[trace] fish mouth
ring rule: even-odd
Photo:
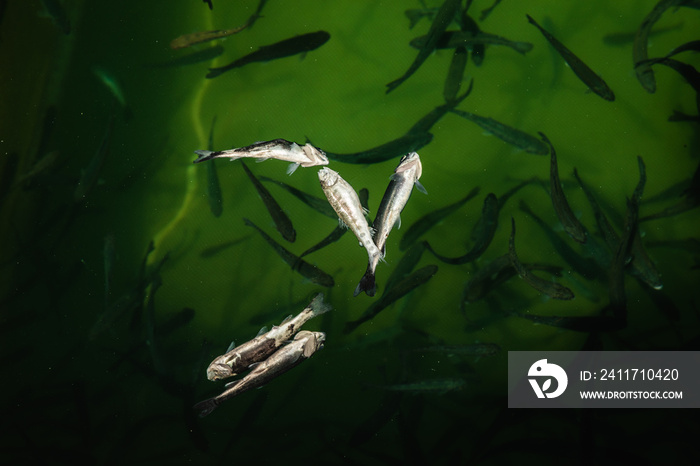
[[[332,170],[326,167],[324,167],[318,172],[318,176],[320,181],[323,186],[329,187],[335,185],[338,179],[338,174]]]

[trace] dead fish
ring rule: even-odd
[[[491,118],[481,116],[461,110],[454,109],[450,111],[459,116],[475,123],[489,133],[525,152],[540,155],[545,155],[549,152],[547,145],[537,138],[527,133],[499,122]]]
[[[371,319],[384,309],[407,294],[428,281],[434,276],[438,269],[436,265],[428,265],[399,280],[389,289],[387,288],[380,298],[369,307],[357,320],[346,323],[344,330],[346,334],[351,332],[363,323]]]
[[[601,77],[593,71],[580,59],[563,44],[542,27],[530,16],[526,15],[529,22],[539,29],[542,34],[559,53],[579,79],[588,86],[588,88],[601,97],[606,100],[611,101],[615,101],[615,96],[613,92]]]
[[[566,300],[574,299],[574,294],[570,289],[556,283],[545,280],[533,274],[520,263],[516,254],[514,241],[515,233],[515,221],[511,217],[512,229],[509,244],[509,256],[511,264],[515,269],[520,277],[526,281],[531,286],[535,289],[555,299]]]
[[[387,84],[386,94],[390,92],[401,84],[413,74],[433,52],[440,37],[454,18],[456,13],[460,7],[461,0],[445,0],[437,12],[427,35],[424,43],[410,67],[401,77]]]
[[[498,219],[499,207],[497,198],[493,193],[489,193],[485,199],[483,204],[481,217],[479,221],[480,229],[476,233],[476,240],[471,250],[464,255],[459,257],[451,258],[443,256],[435,252],[428,242],[424,242],[426,249],[430,250],[432,254],[441,261],[448,264],[459,265],[471,262],[479,258],[486,251],[492,240],[498,224]]]
[[[374,242],[384,256],[386,240],[393,227],[400,228],[401,224],[400,213],[408,202],[414,186],[421,192],[426,192],[419,180],[422,174],[422,167],[419,155],[415,151],[403,156],[395,171],[380,203],[373,225],[375,231]]]
[[[229,388],[217,396],[196,404],[193,409],[202,417],[208,415],[224,401],[252,389],[261,387],[309,358],[317,351],[322,348],[325,341],[325,334],[320,332],[299,331],[292,342],[282,347],[252,369],[250,373],[241,379],[233,382]]]
[[[549,147],[550,159],[550,193],[555,213],[562,224],[566,232],[571,238],[580,243],[585,243],[587,238],[587,232],[585,228],[573,213],[564,194],[559,177],[556,152],[553,145],[543,133],[538,132],[542,139]]]
[[[475,33],[460,31],[445,31],[439,38],[435,46],[436,49],[443,49],[461,47],[466,47],[469,49],[483,45],[495,45],[508,47],[523,55],[532,50],[533,44],[528,42],[518,41],[513,41],[503,37],[483,32]],[[410,41],[410,47],[419,48],[423,46],[427,36],[420,36]]]
[[[306,168],[314,166],[327,165],[328,159],[323,151],[307,143],[301,146],[296,143],[281,139],[260,142],[244,147],[222,151],[200,150],[194,151],[199,157],[192,163],[198,163],[217,158],[228,158],[234,160],[246,157],[253,158],[262,161],[269,159],[275,159],[290,162],[292,162],[286,172],[291,175],[299,166]]]
[[[399,245],[400,250],[405,250],[425,233],[446,217],[460,208],[467,202],[478,194],[480,187],[475,187],[462,199],[454,203],[429,213],[425,215],[412,224],[404,234]]]
[[[324,166],[319,172],[318,175],[321,186],[330,204],[337,214],[340,222],[352,230],[360,243],[366,250],[368,257],[368,266],[365,274],[354,292],[354,297],[363,291],[369,296],[373,296],[376,291],[375,278],[374,274],[379,261],[384,257],[372,239],[372,235],[357,193],[338,173]]]
[[[314,265],[310,264],[288,251],[247,218],[243,218],[245,224],[257,230],[260,234],[277,253],[292,269],[311,281],[321,286],[328,287],[334,286],[334,282],[333,277],[329,275]]]
[[[296,232],[290,219],[270,193],[241,160],[241,164],[263,202],[275,224],[276,228],[285,240],[290,242],[294,242],[296,238]]]
[[[206,78],[210,79],[218,76],[229,70],[236,68],[255,62],[263,62],[295,55],[309,52],[318,48],[327,42],[330,38],[330,34],[324,31],[317,31],[317,32],[300,35],[269,45],[260,47],[257,51],[251,53],[223,67],[210,68]]]
[[[252,364],[263,361],[289,340],[297,333],[306,322],[313,318],[331,310],[331,306],[323,301],[324,295],[320,292],[313,299],[296,317],[289,316],[279,326],[275,326],[270,330],[257,336],[253,339],[228,351],[223,355],[217,357],[210,363],[207,369],[207,378],[212,381],[232,377],[247,369]]]

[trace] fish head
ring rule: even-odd
[[[394,174],[398,174],[406,172],[406,174],[412,170],[414,174],[414,181],[420,179],[422,172],[422,166],[418,152],[411,152],[406,155],[402,157],[398,167],[397,167]]]
[[[230,377],[234,375],[232,368],[226,364],[218,363],[212,363],[207,369],[207,378],[211,381],[219,380],[225,378]]]
[[[309,159],[312,163],[312,165],[327,165],[329,162],[325,152],[307,142],[302,148],[305,154]]]
[[[319,180],[322,187],[331,187],[335,185],[340,178],[338,173],[331,169],[324,167],[318,173]]]

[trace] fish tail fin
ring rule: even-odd
[[[333,309],[329,304],[324,302],[324,293],[318,293],[313,299],[309,305],[313,312],[313,315],[316,316],[321,315]]]
[[[198,150],[194,152],[198,155],[198,158],[192,163],[198,163],[212,159],[216,157],[217,153],[212,151],[206,150]]]
[[[354,297],[358,296],[361,292],[365,292],[369,296],[371,297],[375,295],[376,291],[375,275],[373,270],[369,266],[368,268],[363,277],[362,277],[353,294]]]
[[[200,418],[204,417],[209,414],[218,407],[218,402],[216,398],[211,398],[206,400],[205,400],[194,405],[193,409],[197,412]]]

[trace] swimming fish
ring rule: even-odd
[[[509,242],[509,256],[511,264],[515,269],[520,277],[526,281],[531,286],[535,289],[555,299],[564,300],[569,300],[574,298],[573,292],[568,288],[557,283],[545,280],[533,274],[525,267],[520,262],[516,254],[514,241],[515,233],[515,221],[511,217],[512,229]]]
[[[219,217],[222,213],[223,209],[222,200],[222,194],[218,177],[215,163],[207,164],[207,192],[209,205],[211,213],[216,217]],[[214,128],[216,121],[216,116],[214,116],[212,122],[209,135],[208,146],[208,150],[213,150],[213,140]]]
[[[369,296],[373,296],[376,291],[375,278],[375,272],[378,261],[384,257],[373,241],[371,232],[358,196],[350,184],[340,177],[338,173],[324,166],[319,172],[318,175],[321,186],[330,204],[338,215],[339,220],[353,231],[362,246],[366,249],[368,256],[368,266],[365,274],[353,294],[356,296],[363,291]]]
[[[191,65],[207,61],[210,61],[224,53],[224,47],[220,45],[217,45],[212,47],[208,47],[185,55],[179,56],[167,61],[152,64],[147,66],[155,68],[170,68]]]
[[[201,150],[194,151],[199,157],[192,163],[198,163],[217,158],[228,158],[232,160],[246,157],[255,158],[261,161],[269,159],[274,159],[291,162],[287,170],[290,175],[300,166],[305,168],[314,166],[327,165],[328,159],[323,151],[315,147],[308,143],[302,146],[296,143],[281,139],[259,142],[244,147],[221,151]]]
[[[330,287],[334,286],[334,278],[314,265],[307,262],[287,250],[268,235],[260,228],[247,218],[244,218],[244,223],[248,226],[252,227],[257,230],[260,235],[264,238],[281,258],[294,270],[312,282],[325,287]]]
[[[260,180],[274,183],[281,187],[296,197],[308,206],[320,213],[334,220],[338,218],[332,207],[328,204],[327,200],[311,195],[283,182],[267,177],[261,175]]]
[[[419,155],[415,151],[403,156],[395,171],[380,203],[373,225],[375,231],[374,242],[384,256],[386,239],[394,226],[400,229],[401,223],[400,214],[410,197],[414,186],[421,192],[425,192],[425,188],[420,184],[419,180],[422,174],[422,167]]]
[[[513,41],[503,37],[483,32],[476,33],[461,31],[445,31],[439,38],[435,46],[436,49],[443,49],[461,47],[466,47],[471,50],[482,45],[496,45],[509,47],[523,55],[532,50],[533,44],[528,42],[518,41]],[[427,36],[420,36],[410,41],[410,47],[419,48],[423,46]]]
[[[486,251],[492,240],[498,224],[499,203],[494,193],[489,193],[485,198],[479,223],[481,227],[476,233],[476,239],[471,250],[464,255],[459,257],[451,258],[441,255],[435,252],[428,242],[424,242],[425,247],[437,258],[445,263],[456,265],[466,264],[477,259]]]
[[[228,389],[217,396],[196,404],[193,409],[202,417],[208,415],[224,401],[252,389],[261,387],[309,358],[317,351],[322,348],[325,341],[325,334],[321,332],[300,331],[288,345],[282,347],[256,366],[244,377],[231,383]]]
[[[433,52],[436,44],[442,34],[454,18],[456,13],[460,7],[461,0],[445,0],[437,12],[425,40],[413,62],[405,73],[399,78],[387,84],[386,94],[390,92],[397,87],[412,75]]]
[[[225,354],[217,357],[210,363],[207,369],[207,378],[212,381],[232,377],[247,369],[251,365],[266,359],[301,329],[304,324],[309,320],[331,310],[331,306],[323,301],[324,295],[319,292],[308,305],[294,318],[290,315],[279,325],[247,342],[232,349]]]
[[[580,243],[585,243],[587,238],[587,232],[585,228],[574,214],[564,194],[559,176],[556,152],[553,145],[543,133],[538,132],[542,139],[549,147],[550,159],[550,193],[555,213],[562,224],[566,232],[571,238]]]
[[[615,101],[615,96],[613,92],[601,77],[592,70],[580,59],[563,44],[542,27],[530,16],[526,15],[529,22],[539,29],[542,34],[559,53],[580,80],[589,87],[589,89],[604,99],[610,101]]]
[[[450,111],[459,116],[475,123],[489,133],[525,152],[540,155],[545,155],[549,152],[547,145],[537,138],[527,133],[499,122],[491,118],[481,116],[461,110],[454,109]]]
[[[404,234],[400,241],[399,248],[402,251],[406,249],[425,233],[446,217],[457,210],[467,202],[478,194],[480,188],[475,186],[465,197],[454,203],[429,213],[425,215],[412,224]]]
[[[265,187],[254,175],[241,159],[241,165],[254,186],[275,224],[275,227],[285,240],[290,242],[294,242],[296,238],[296,232],[290,219],[281,207]]]
[[[271,60],[309,52],[318,48],[327,42],[330,38],[330,34],[324,31],[317,31],[317,32],[300,35],[269,45],[260,47],[257,51],[251,53],[223,67],[210,68],[206,78],[210,79],[216,77],[229,70],[255,62],[262,62]]]

